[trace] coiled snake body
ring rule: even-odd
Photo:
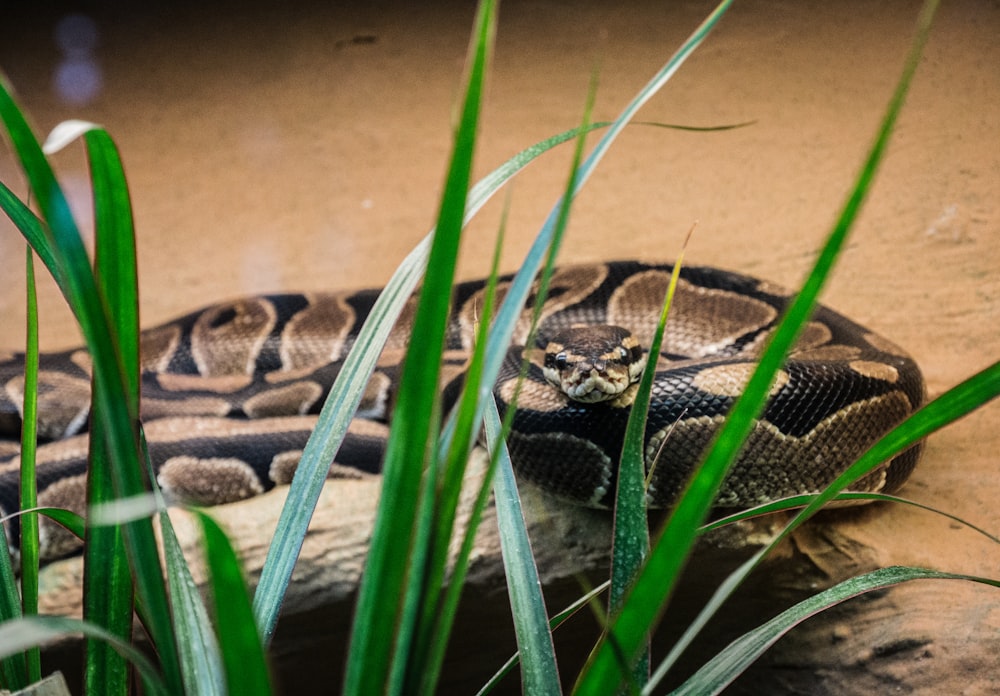
[[[370,290],[348,293],[254,296],[204,309],[142,333],[143,420],[158,481],[168,495],[200,504],[218,504],[253,496],[290,480],[319,408],[378,292]],[[819,307],[774,384],[770,400],[716,501],[720,507],[744,507],[783,496],[817,491],[923,402],[923,381],[915,362],[897,346],[829,309]],[[607,506],[614,492],[616,463],[629,410],[630,389],[606,402],[588,404],[572,399],[545,379],[543,347],[560,352],[549,364],[562,363],[576,348],[560,344],[565,328],[582,325],[626,326],[637,345],[648,347],[672,267],[627,261],[558,268],[554,276],[538,329],[538,349],[513,348],[494,391],[501,409],[510,403],[523,352],[532,360],[519,400],[509,445],[519,475],[562,497],[591,506]],[[646,362],[657,371],[646,432],[647,468],[655,464],[647,495],[652,506],[670,505],[754,368],[754,361],[789,298],[788,292],[767,282],[713,268],[683,268],[661,354]],[[86,428],[89,404],[89,358],[83,350],[41,356],[40,438],[38,483],[40,503],[83,511],[85,495]],[[355,477],[379,473],[392,393],[413,316],[413,300],[395,327],[331,475]],[[0,356],[0,432],[10,440],[0,443],[0,514],[17,510],[18,460],[16,452],[23,384],[23,356]],[[448,333],[448,381],[460,379],[462,360],[469,352],[485,283],[458,283]],[[916,464],[920,447],[914,446],[857,483],[853,490],[889,492],[898,489]],[[43,522],[43,556],[54,557],[70,551],[76,542],[54,525]],[[523,344],[531,322],[526,309],[514,340]],[[640,351],[631,342],[621,354]]]

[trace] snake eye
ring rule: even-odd
[[[553,360],[554,364],[557,369],[562,370],[566,368],[568,364],[567,356],[565,352],[560,352],[556,354]]]
[[[629,354],[628,350],[622,346],[618,346],[618,352],[620,359],[624,361],[628,358]]]

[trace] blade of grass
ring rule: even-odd
[[[34,268],[34,257],[30,247],[26,247],[26,292],[27,314],[24,384],[24,396],[22,410],[20,510],[28,510],[37,506],[36,459],[37,435],[37,410],[39,355],[38,334],[38,310]],[[23,615],[30,616],[38,614],[39,532],[38,514],[30,513],[23,516],[20,521],[21,600]],[[25,653],[28,684],[41,680],[40,652],[36,647]]]
[[[96,282],[87,254],[65,198],[38,142],[13,98],[9,83],[4,77],[0,81],[0,115],[32,190],[36,195],[45,225],[39,226],[28,222],[21,230],[45,263],[52,262],[50,269],[75,315],[90,351],[95,382],[94,401],[98,403],[116,485],[120,496],[142,490],[141,472],[138,467],[138,445],[135,429],[138,414],[129,412],[123,370],[119,362],[114,332],[105,301]],[[138,590],[156,620],[150,626],[166,671],[167,681],[173,691],[180,691],[181,684],[162,577],[156,577],[151,585],[145,581],[153,575],[148,572],[137,576]],[[126,540],[132,567],[150,568],[159,564],[151,521],[146,520],[132,523],[126,527]],[[13,220],[25,218],[15,206],[3,205]],[[8,199],[0,197],[0,204],[6,204]]]
[[[138,353],[138,309],[135,247],[131,208],[121,163],[115,147],[105,132],[85,124],[84,138],[89,157],[94,203],[95,257],[94,265],[97,284],[107,303],[111,327],[115,334],[123,371],[127,412],[137,418],[139,410]],[[121,526],[88,526],[84,570],[84,619],[99,625],[125,641],[131,637],[134,593]],[[130,687],[128,661],[105,641],[88,638],[85,642],[84,688],[88,693],[127,694]],[[92,404],[91,452],[88,467],[88,505],[101,504],[115,499],[116,495],[100,402]],[[51,137],[47,147],[53,148]]]
[[[230,694],[269,696],[272,692],[264,649],[253,615],[250,598],[237,556],[224,532],[210,516],[196,511],[202,529],[205,555],[210,571],[210,585],[216,625],[220,636],[220,645],[226,676],[226,691]]]
[[[722,583],[661,664],[650,683],[650,689],[655,686],[711,617],[740,584],[781,541],[848,485],[913,444],[1000,395],[1000,361],[941,395],[887,434],[798,514],[773,540],[737,569]]]
[[[683,565],[724,477],[743,444],[755,417],[763,407],[775,375],[811,313],[824,282],[846,240],[850,228],[867,194],[918,62],[928,31],[935,3],[930,1],[922,14],[917,35],[898,85],[871,150],[835,226],[818,257],[814,267],[774,333],[742,395],[737,399],[698,471],[691,480],[670,517],[643,570],[638,577],[621,612],[612,624],[619,645],[631,656],[638,651],[646,634],[662,615]],[[579,694],[607,694],[619,681],[618,667],[611,646],[606,643],[584,670],[579,685]]]
[[[144,432],[140,429],[141,445],[150,480],[153,484],[152,507],[158,514],[163,542],[165,571],[171,600],[170,608],[176,631],[181,673],[187,695],[221,696],[226,693],[226,682],[223,663],[218,642],[200,592],[192,576],[178,540],[162,493],[157,485],[153,473]]]
[[[477,10],[463,104],[428,263],[428,269],[414,318],[411,344],[420,350],[409,350],[403,364],[399,392],[385,457],[382,489],[352,631],[345,682],[346,694],[399,693],[407,683],[419,681],[419,665],[410,665],[407,659],[415,637],[420,598],[426,578],[427,546],[434,534],[421,523],[418,512],[435,487],[434,479],[421,481],[428,455],[437,445],[435,420],[441,406],[427,408],[428,395],[437,395],[454,272],[465,211],[483,86],[495,21],[495,4],[484,0]],[[423,533],[417,539],[410,538],[414,527]],[[391,598],[404,598],[401,607]]]
[[[494,495],[503,559],[522,670],[522,690],[524,694],[562,694],[554,648],[537,569],[534,560],[508,452],[502,438],[502,427],[495,404],[486,410],[485,433],[487,443],[496,443],[499,466],[494,481]]]
[[[645,432],[654,375],[669,311],[682,267],[685,242],[674,265],[655,332],[648,348],[648,363],[642,374],[630,411],[620,459],[613,522],[613,535],[611,577],[609,600],[609,616],[618,612],[626,593],[649,553],[649,534],[645,500]],[[625,670],[631,670],[630,684],[642,687],[649,679],[649,636],[635,664],[621,666]]]
[[[898,496],[878,493],[847,492],[841,491],[829,501],[886,502],[912,506],[945,517],[969,529],[1000,545],[1000,537],[958,516],[925,504]],[[818,494],[794,496],[774,501],[732,514],[711,522],[702,527],[701,532],[707,532],[735,522],[776,512],[803,508],[815,500]]]
[[[491,391],[495,375],[487,381],[482,378],[489,332],[489,321],[493,313],[493,295],[503,231],[501,226],[482,312],[483,319],[478,330],[473,353],[458,404],[453,413],[455,429],[450,431],[447,444],[442,444],[440,455],[448,461],[443,492],[439,499],[439,509],[444,511],[435,546],[438,552],[433,560],[434,573],[427,595],[435,599],[441,591],[454,522],[454,516],[467,462],[479,431],[478,406],[480,395]],[[467,567],[467,560],[497,462],[492,457],[474,510],[464,534],[462,549],[453,569],[451,582],[444,592],[445,600],[442,606],[435,600],[425,603],[425,615],[434,628],[434,644],[431,666],[424,670],[423,688],[428,691],[435,684]],[[596,74],[592,79],[567,182],[567,191],[548,253],[547,264],[538,285],[531,334],[538,319],[547,291],[555,260],[569,217],[571,197],[567,193],[574,188],[580,164],[596,91]],[[545,622],[544,603],[537,588],[529,578],[517,578],[528,591],[535,590],[537,605],[543,607],[535,621]],[[524,519],[517,510],[506,518],[513,521]],[[541,664],[539,670],[549,670],[550,664]],[[542,663],[547,662],[547,656],[539,656]],[[551,667],[555,659],[552,653]]]
[[[279,610],[330,462],[334,460],[386,338],[405,303],[423,274],[433,229],[403,261],[373,306],[320,414],[315,437],[311,438],[304,451],[268,551],[254,599],[255,612],[266,642],[273,634]],[[484,385],[497,376],[516,320],[549,244],[555,221],[554,212],[541,231],[508,295],[516,297],[498,317],[490,340],[483,380]],[[598,163],[609,146],[642,105],[660,89],[693,51],[732,1],[726,0],[719,5],[707,28],[700,27],[626,108],[581,169],[588,173]],[[481,180],[469,193],[465,222],[471,219],[502,186],[538,156],[578,135],[578,129],[573,129],[544,140],[520,152]],[[481,389],[478,413],[480,420],[490,394],[488,389]],[[446,444],[450,426],[445,427]],[[594,124],[592,130],[607,124]],[[574,191],[584,184],[580,179]]]
[[[453,565],[449,582],[445,582],[459,499],[473,445],[474,424],[471,420],[481,378],[489,319],[493,313],[499,272],[498,268],[505,231],[507,208],[505,208],[494,248],[491,268],[483,297],[480,323],[477,327],[473,353],[464,372],[462,390],[456,407],[459,415],[457,431],[463,436],[455,439],[446,455],[446,463],[440,486],[436,515],[435,536],[426,591],[424,595],[421,621],[426,627],[414,652],[413,662],[423,665],[418,690],[431,693],[438,681],[466,572],[476,530],[488,499],[491,471],[487,471],[467,521],[463,541]]]
[[[548,624],[550,629],[554,631],[573,615],[583,608],[590,605],[600,593],[604,592],[610,585],[609,581],[606,581],[586,593],[567,607],[550,618]],[[499,683],[520,661],[520,652],[516,652],[506,662],[477,693],[477,696],[484,696],[492,691]]]
[[[222,696],[227,693],[224,668],[219,646],[207,611],[173,530],[169,516],[164,512],[161,517],[161,527],[164,531],[164,556],[171,599],[171,609],[176,628],[182,675],[185,686],[185,694],[192,696],[205,694]],[[249,671],[257,670],[257,665],[249,665]]]
[[[88,637],[106,640],[124,655],[137,669],[151,696],[166,696],[179,693],[168,690],[161,676],[147,657],[139,650],[100,627],[85,621],[65,617],[43,616],[25,617],[0,624],[0,658],[21,652],[30,647],[44,645],[62,638],[71,637],[81,633]]]
[[[0,530],[0,587],[0,631],[9,621],[16,621],[22,619],[21,598],[18,591],[18,583],[14,572],[6,533]],[[23,651],[12,651],[0,657],[0,687],[13,691],[24,689],[29,683],[25,651],[34,650],[33,646],[25,646]]]
[[[953,580],[964,580],[1000,587],[998,580],[967,575],[948,573],[928,569],[896,566],[877,570],[847,580],[802,601],[755,629],[739,637],[709,661],[681,686],[672,692],[673,696],[708,696],[720,693],[742,672],[791,629],[808,618],[837,604],[865,593],[887,588],[905,582],[922,579]]]

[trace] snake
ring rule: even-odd
[[[794,293],[770,282],[712,267],[684,266],[680,271],[659,355],[648,354],[674,266],[630,260],[556,267],[537,315],[533,296],[522,311],[493,392],[501,414],[514,408],[507,443],[518,478],[568,502],[595,507],[612,507],[624,434],[641,371],[654,370],[644,441],[648,505],[667,508],[675,502],[741,392]],[[379,294],[378,288],[347,292],[253,295],[214,305],[140,332],[141,414],[156,482],[169,499],[197,505],[218,505],[253,497],[290,481],[326,397]],[[717,508],[744,508],[789,496],[819,492],[873,444],[922,405],[926,392],[917,363],[899,346],[827,307],[818,305],[773,382],[768,397],[714,503]],[[37,478],[39,504],[85,512],[91,365],[86,349],[42,353],[39,367]],[[329,476],[360,478],[380,475],[393,406],[416,311],[416,296],[409,299],[389,336]],[[24,385],[24,355],[0,353],[0,516],[18,510],[19,441]],[[442,398],[446,408],[454,400],[471,353],[488,284],[480,280],[455,283],[443,357]],[[851,490],[890,493],[899,489],[916,466],[922,447],[917,443],[853,483]],[[66,556],[79,548],[79,541],[46,519],[41,520],[42,559]],[[500,299],[506,294],[513,276],[501,276],[495,289]],[[11,544],[17,547],[17,517],[5,524]]]

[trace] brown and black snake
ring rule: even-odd
[[[608,371],[637,360],[656,370],[646,434],[647,468],[655,466],[646,497],[652,506],[670,506],[754,368],[756,358],[791,296],[785,289],[750,277],[707,267],[683,268],[661,353],[655,360],[641,353],[650,342],[671,271],[671,266],[626,261],[557,268],[541,317],[535,346],[522,350],[531,322],[526,308],[494,392],[502,411],[510,402],[523,354],[531,358],[508,443],[518,475],[559,496],[591,507],[610,505],[636,368],[606,399],[595,403],[576,400],[551,382],[560,368],[576,369],[569,383],[605,382]],[[321,405],[379,291],[251,296],[202,309],[142,333],[142,418],[158,483],[171,498],[201,504],[219,504],[254,496],[290,480]],[[745,507],[786,496],[819,491],[885,433],[918,408],[924,399],[923,379],[915,362],[895,344],[825,307],[819,307],[772,387],[770,399],[716,500],[719,507]],[[90,369],[86,351],[73,350],[41,356],[38,485],[40,503],[84,511]],[[414,304],[411,300],[394,329],[331,475],[355,477],[379,473],[400,363],[408,342]],[[23,383],[23,355],[0,353],[0,485],[0,514],[17,510],[19,473],[17,451]],[[447,380],[455,385],[470,350],[486,283],[475,281],[456,284],[448,333]],[[899,488],[916,465],[921,447],[915,445],[857,483],[851,490],[891,492]],[[43,522],[43,557],[55,557],[72,551],[76,542],[50,522]],[[594,356],[573,342],[582,325],[596,335],[616,327]],[[16,521],[7,525],[8,536],[17,531]]]

